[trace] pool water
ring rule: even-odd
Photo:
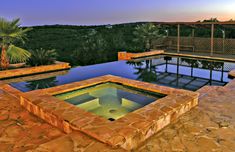
[[[194,91],[206,85],[211,85],[222,86],[228,83],[230,80],[228,77],[228,72],[235,69],[235,62],[225,62],[213,60],[209,60],[190,58],[174,56],[162,56],[156,56],[149,58],[144,58],[131,61],[118,61],[106,63],[87,66],[76,67],[72,68],[65,74],[37,80],[23,81],[21,82],[17,81],[10,84],[14,87],[24,92],[38,89],[47,88],[60,85],[105,75],[109,74],[126,78],[143,81],[166,86]],[[38,79],[37,75],[35,75],[35,79]]]
[[[140,108],[160,98],[164,97],[164,95],[159,94],[155,94],[143,93],[143,91],[139,91],[125,86],[113,83],[105,83],[87,88],[74,91],[57,95],[55,96],[58,98],[74,105],[87,111],[94,113],[107,119],[111,121],[117,120],[118,119],[124,116],[128,113]]]

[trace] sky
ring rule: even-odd
[[[26,26],[37,25],[50,25],[54,24],[75,25],[91,25],[112,24],[147,21],[195,21],[217,17],[220,20],[224,20],[235,19],[235,0],[0,0],[0,16],[7,19],[20,18],[22,25]]]

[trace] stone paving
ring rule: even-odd
[[[64,135],[60,130],[54,127],[43,121],[37,117],[32,115],[28,112],[22,107],[21,107],[19,103],[19,99],[16,98],[12,96],[1,90],[0,91],[0,152],[21,152],[25,151],[29,149],[35,148],[39,145]]]
[[[225,87],[205,87],[199,90],[200,94],[199,103],[199,107],[193,109],[181,117],[175,123],[170,125],[152,137],[133,151],[142,152],[221,152],[235,152],[235,146],[235,80],[234,80]],[[125,150],[121,149],[114,149],[108,146],[77,132],[75,133],[65,135],[55,128],[54,128],[41,120],[35,117],[19,106],[17,99],[1,91],[0,92],[1,99],[0,106],[1,115],[0,120],[0,152],[25,152],[23,151],[31,152],[81,152],[79,151],[90,152],[102,151],[121,152]],[[21,135],[25,135],[23,139]]]
[[[148,151],[159,152],[235,152],[235,87],[235,80],[234,80],[225,87],[211,87],[207,86],[199,90],[200,94],[199,102],[199,106],[195,108],[183,116],[175,123],[170,125],[164,129],[159,133],[153,136],[142,145],[133,151],[142,152],[150,152]]]

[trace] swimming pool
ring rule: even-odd
[[[158,94],[150,94],[147,92],[142,91],[122,85],[108,82],[108,83],[99,84],[97,85],[86,88],[68,92],[56,95],[54,96],[56,97],[67,102],[87,111],[94,113],[107,119],[111,121],[117,120],[118,119],[133,111],[142,107],[150,103],[155,101],[160,98],[164,97],[166,95]]]
[[[200,59],[183,57],[175,56],[168,56],[161,55],[147,58],[143,58],[130,61],[118,61],[106,63],[87,66],[77,67],[71,68],[66,74],[54,76],[37,80],[24,81],[11,83],[10,85],[24,92],[39,89],[47,88],[60,85],[105,75],[109,74],[126,78],[148,82],[156,84],[189,90],[195,91],[202,87],[206,85],[215,85],[222,86],[229,82],[228,73],[230,70],[235,69],[235,63],[231,62],[227,62],[211,60]],[[36,74],[34,79],[38,79]]]

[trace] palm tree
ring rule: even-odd
[[[9,58],[11,62],[23,61],[27,60],[28,57],[29,59],[30,54],[29,52],[25,50],[15,46],[12,44],[17,40],[23,42],[25,42],[24,41],[26,34],[27,31],[32,30],[29,28],[21,28],[19,23],[19,19],[15,19],[11,21],[8,21],[2,18],[0,18],[0,45],[2,49],[1,56],[1,68],[3,69],[7,69],[9,65]]]
[[[147,51],[151,49],[153,39],[154,40],[156,40],[163,37],[162,33],[161,35],[160,32],[160,27],[159,25],[155,25],[151,23],[147,23],[145,24],[139,25],[136,27],[134,32],[133,33],[136,37],[137,38],[133,40],[136,41],[143,43],[145,48],[145,51]]]

